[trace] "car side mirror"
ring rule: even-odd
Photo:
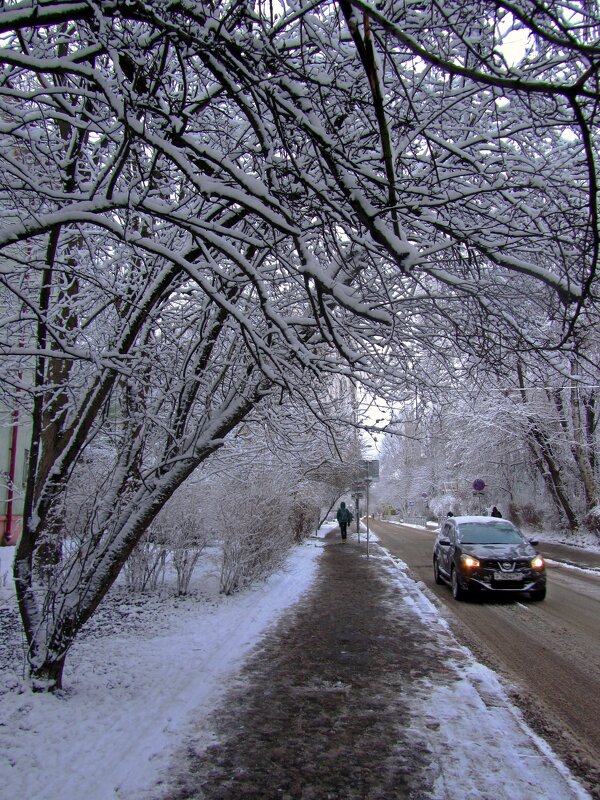
[[[451,544],[450,540],[446,538],[442,538],[438,540],[438,544],[442,546],[450,546]]]
[[[535,539],[529,539],[529,543],[533,546],[537,546],[539,544],[539,540]]]

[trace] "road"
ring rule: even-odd
[[[583,781],[594,797],[600,798],[600,572],[593,574],[557,563],[554,559],[573,560],[569,551],[543,545],[539,548],[548,561],[548,594],[544,603],[516,597],[460,602],[453,600],[449,587],[435,585],[431,558],[434,532],[370,519],[370,527],[384,547],[407,564],[414,579],[423,583],[435,600],[460,642],[469,647],[480,661],[499,673],[508,684],[509,692],[534,730],[546,739],[560,756]],[[600,562],[598,557],[591,566]]]

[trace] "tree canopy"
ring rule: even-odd
[[[463,369],[457,354],[501,364],[504,352],[567,350],[579,326],[593,322],[599,240],[597,185],[599,22],[594,4],[565,2],[438,2],[337,0],[291,3],[104,0],[27,0],[4,4],[0,16],[0,206],[3,390],[7,404],[25,404],[34,419],[24,529],[16,565],[17,588],[35,676],[57,683],[68,646],[165,500],[258,403],[341,373],[375,393],[393,398],[410,386],[434,389],[431,365]],[[94,451],[106,464],[105,491],[90,513],[81,549],[71,554],[60,546],[62,493],[71,473]],[[50,606],[41,588],[60,571]]]

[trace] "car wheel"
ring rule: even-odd
[[[433,562],[433,566],[434,580],[437,585],[442,585],[444,582],[440,574],[439,568],[438,561],[436,557],[434,557]]]
[[[452,567],[451,576],[451,582],[452,594],[455,600],[461,600],[465,599],[467,592],[460,585],[456,569]]]
[[[542,589],[530,592],[530,598],[535,601],[542,601],[545,599],[546,595],[546,589],[545,587]]]

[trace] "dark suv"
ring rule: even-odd
[[[527,592],[532,600],[544,600],[546,593],[546,576],[544,560],[535,548],[536,540],[528,541],[518,529],[508,520],[482,516],[459,516],[449,518],[445,521],[435,541],[433,553],[433,565],[435,582],[439,584],[445,582],[450,585],[455,599],[464,599],[467,593],[474,591],[501,593]]]

